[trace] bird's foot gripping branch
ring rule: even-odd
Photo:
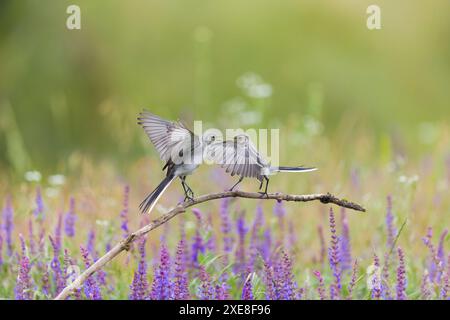
[[[262,199],[260,193],[255,193],[239,191],[228,191],[226,192],[210,194],[200,196],[192,200],[188,200],[179,204],[169,211],[140,229],[130,234],[127,238],[123,239],[82,273],[70,284],[62,290],[55,299],[58,300],[64,300],[82,286],[85,281],[92,275],[121,253],[123,251],[129,250],[131,244],[141,237],[160,226],[164,224],[177,215],[186,211],[187,208],[205,202],[218,199],[234,197],[235,198],[258,199],[284,201],[302,202],[319,201],[326,204],[331,203],[343,207],[358,211],[365,212],[365,208],[358,204],[345,199],[341,199],[329,193],[324,194],[294,195],[278,193],[270,193]]]

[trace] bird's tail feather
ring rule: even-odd
[[[163,193],[174,179],[176,177],[173,175],[167,175],[162,181],[143,201],[140,205],[139,207],[142,213],[150,213]]]
[[[280,167],[275,167],[272,169],[273,171],[282,172],[308,172],[317,170],[317,168],[313,167],[306,167],[300,166],[296,167],[278,166]]]

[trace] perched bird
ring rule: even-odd
[[[161,118],[145,110],[139,114],[138,120],[138,124],[142,126],[145,131],[158,152],[161,158],[165,163],[163,170],[167,169],[166,176],[161,182],[143,201],[139,207],[142,213],[150,213],[162,194],[176,177],[179,177],[185,194],[185,199],[193,199],[194,194],[192,190],[186,183],[186,176],[191,174],[201,164],[203,157],[203,148],[216,140],[214,135],[203,135],[200,137],[196,135],[180,122],[172,122]]]
[[[296,167],[276,166],[271,166],[269,162],[259,153],[255,146],[251,141],[248,135],[244,134],[237,134],[233,140],[219,141],[214,142],[209,145],[207,153],[209,158],[216,163],[220,164],[232,176],[236,175],[240,177],[236,184],[231,187],[230,192],[246,177],[254,178],[260,181],[260,191],[265,180],[266,183],[264,192],[259,192],[263,195],[267,195],[267,191],[269,182],[269,176],[277,172],[308,172],[317,170],[317,168],[300,166]]]

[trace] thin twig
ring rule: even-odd
[[[137,239],[167,222],[177,215],[184,212],[187,208],[205,202],[218,199],[234,197],[252,199],[258,199],[283,201],[306,202],[317,200],[325,204],[330,203],[343,207],[359,211],[365,212],[364,208],[358,204],[349,201],[344,199],[340,199],[329,193],[325,194],[297,195],[293,195],[277,193],[273,193],[263,196],[258,193],[254,193],[239,191],[228,191],[226,192],[203,195],[191,200],[179,204],[174,208],[135,232],[123,239],[82,273],[70,284],[63,290],[58,295],[54,300],[64,300],[76,290],[80,288],[87,279],[122,252],[129,249],[131,244]]]

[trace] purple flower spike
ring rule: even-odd
[[[350,282],[348,286],[348,295],[347,299],[351,300],[352,298],[352,296],[356,282],[358,269],[358,262],[356,258],[355,260],[352,269],[352,273]]]
[[[252,300],[254,299],[253,294],[252,281],[251,283],[252,276],[252,272],[251,274],[249,269],[248,271],[249,272],[248,274],[243,287],[242,294],[241,296],[242,300]]]
[[[392,212],[392,197],[389,195],[387,198],[386,220],[387,236],[387,245],[388,249],[392,248],[397,233],[396,229],[394,225],[394,216]]]
[[[55,229],[55,235],[54,239],[56,246],[58,248],[58,252],[61,248],[62,238],[61,234],[62,224],[62,213],[59,213],[57,223]]]
[[[129,229],[128,225],[129,221],[128,215],[129,209],[129,198],[130,188],[127,184],[124,188],[123,202],[123,206],[122,210],[120,214],[121,220],[121,229],[123,232],[123,238],[126,238],[129,234]]]
[[[88,234],[87,245],[86,243],[86,248],[91,256],[94,257],[96,256],[95,245],[96,234],[94,229],[91,229]]]
[[[236,256],[235,260],[234,269],[235,273],[239,273],[244,271],[245,267],[245,253],[246,255],[245,248],[245,238],[248,231],[248,229],[245,225],[245,217],[244,215],[245,211],[242,211],[239,215],[236,224],[238,236],[238,245],[236,251]]]
[[[66,214],[64,218],[64,224],[65,234],[69,237],[71,238],[75,236],[75,223],[77,219],[77,217],[75,213],[75,201],[73,197],[70,198],[69,210]]]
[[[278,241],[281,241],[281,243],[284,243],[285,227],[284,219],[286,214],[286,210],[284,206],[283,202],[276,201],[273,209],[274,215],[278,218],[279,228],[279,235],[280,237]]]
[[[33,211],[33,213],[36,218],[43,219],[44,217],[43,212],[44,214],[44,206],[42,197],[41,190],[38,186],[36,189],[36,196],[35,201],[36,207]]]
[[[276,286],[274,278],[273,269],[267,262],[264,262],[264,280],[266,289],[265,290],[265,295],[267,300],[274,300],[278,299],[277,293],[276,290]]]
[[[340,264],[339,257],[340,259],[339,250],[339,242],[336,230],[336,226],[334,213],[331,207],[330,210],[329,217],[331,240],[330,239],[329,256],[329,263],[335,279],[333,284],[330,287],[330,298],[335,299],[339,298],[341,289],[341,273]]]
[[[3,217],[4,221],[3,226],[5,234],[5,238],[7,250],[7,254],[8,256],[12,256],[13,252],[12,239],[12,232],[14,227],[13,220],[13,215],[14,213],[12,205],[12,201],[10,196],[9,195],[6,199],[6,203],[3,210]]]
[[[22,250],[22,254],[20,260],[19,272],[18,274],[17,281],[15,289],[15,298],[18,300],[32,300],[32,290],[31,292],[32,287],[30,275],[30,263],[29,259],[26,254],[25,245],[22,237],[21,236],[22,246],[23,246]]]
[[[396,296],[397,300],[404,300],[407,298],[406,293],[406,273],[404,255],[402,248],[398,248],[398,254],[399,264],[397,270],[397,277]]]
[[[294,280],[294,277],[292,271],[292,262],[290,258],[286,252],[282,251],[281,254],[281,269],[280,280],[282,284],[281,289],[281,299],[286,300],[292,300],[296,298],[296,290],[297,286]]]
[[[185,300],[189,298],[188,281],[185,262],[185,244],[183,240],[178,243],[177,250],[174,265],[175,265],[174,280],[174,300]]]
[[[34,237],[33,226],[33,221],[30,217],[28,225],[29,238],[29,242],[30,250],[31,255],[34,255],[36,251],[36,246]]]
[[[431,299],[432,291],[427,269],[425,271],[422,278],[421,285],[421,299],[426,300],[427,300]]]
[[[320,300],[327,300],[325,291],[326,293],[325,287],[324,280],[320,272],[318,271],[314,271],[313,273],[314,275],[317,279],[319,283],[318,284],[317,290],[319,295]]]
[[[372,284],[371,282],[372,288],[372,298],[377,300],[381,298],[382,294],[381,287],[381,281],[379,273],[380,268],[380,264],[378,256],[374,253],[374,269],[372,277]]]
[[[203,240],[200,234],[199,229],[199,225],[195,232],[193,239],[191,250],[191,261],[192,265],[195,269],[199,267],[199,263],[198,258],[200,253],[204,253],[205,251],[205,247],[203,243]]]
[[[53,251],[53,258],[50,265],[53,272],[53,278],[56,285],[56,294],[58,294],[64,289],[65,285],[65,281],[63,275],[59,258],[60,252],[60,246],[50,235],[49,238]]]
[[[256,210],[256,214],[251,230],[249,249],[249,257],[250,255],[248,266],[253,267],[256,257],[258,253],[258,248],[260,247],[259,240],[259,234],[262,226],[264,222],[263,212],[262,208],[259,204]]]
[[[161,247],[160,256],[160,262],[159,266],[155,268],[153,281],[152,286],[152,291],[150,297],[153,300],[168,300],[172,298],[172,284],[170,280],[170,256],[168,251],[164,243]]]
[[[221,229],[223,236],[224,254],[225,252],[224,259],[224,264],[228,266],[228,256],[232,249],[233,238],[232,237],[230,233],[231,231],[231,224],[229,214],[229,207],[230,199],[228,198],[223,198],[221,201],[220,209],[221,225]]]
[[[319,261],[321,265],[322,266],[323,266],[325,262],[326,252],[326,248],[324,235],[323,228],[320,224],[317,229],[318,231],[320,243]]]
[[[200,266],[200,275],[199,275],[201,283],[199,293],[199,299],[204,300],[211,300],[213,297],[213,293],[214,289],[211,283],[211,280],[209,275],[206,271],[204,267],[205,266]]]
[[[349,270],[352,268],[352,264],[351,247],[350,242],[349,227],[345,209],[342,209],[341,213],[342,233],[340,239],[340,247],[339,245],[340,253],[340,258],[342,270]]]
[[[134,274],[134,276],[131,287],[130,300],[143,300],[148,297],[149,289],[147,278],[147,269],[146,254],[145,247],[146,241],[145,236],[139,240],[138,244],[138,248],[140,256],[138,267],[138,270]]]
[[[101,300],[102,298],[101,294],[100,289],[94,277],[92,276],[91,276],[85,281],[84,286],[84,291],[87,298],[93,300]],[[80,249],[86,269],[90,267],[92,263],[91,264],[91,260],[89,256],[89,251],[82,247],[80,247]]]

